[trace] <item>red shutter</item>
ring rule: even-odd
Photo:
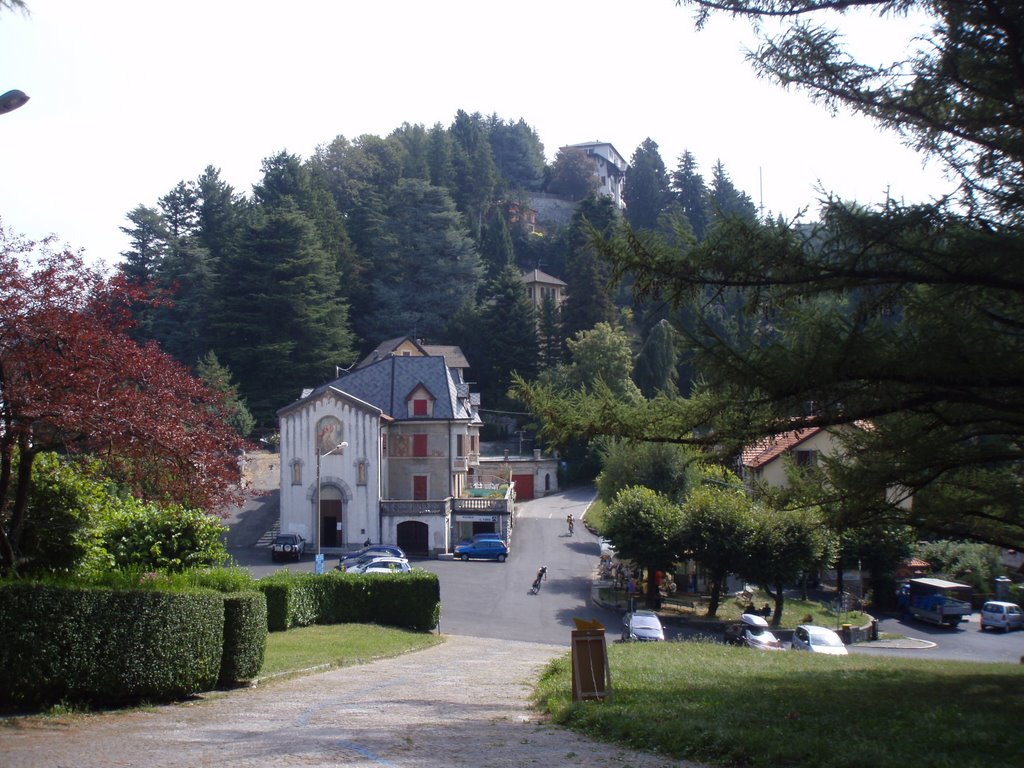
[[[428,484],[428,477],[424,475],[413,476],[413,500],[427,500]]]
[[[427,457],[427,434],[413,434],[413,457]]]

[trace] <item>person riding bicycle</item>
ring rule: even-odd
[[[539,591],[542,581],[546,579],[547,570],[547,566],[542,566],[538,571],[530,591],[535,594]]]

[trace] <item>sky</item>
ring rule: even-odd
[[[537,132],[550,163],[560,146],[589,141],[610,142],[627,159],[650,137],[670,171],[686,149],[695,156],[707,181],[719,159],[734,182],[768,213],[792,216],[830,193],[869,204],[891,197],[909,202],[930,200],[952,190],[939,165],[915,153],[865,118],[843,113],[834,116],[806,96],[757,78],[743,54],[756,44],[748,23],[720,16],[696,32],[691,11],[668,0],[523,0],[493,4],[478,0],[388,1],[266,0],[28,0],[29,15],[0,10],[0,92],[19,88],[31,97],[27,105],[0,117],[0,220],[7,231],[36,240],[51,234],[93,262],[117,263],[128,246],[126,214],[139,205],[153,206],[181,180],[195,180],[211,164],[235,190],[248,195],[260,176],[261,161],[283,150],[306,158],[338,136],[386,135],[404,123],[450,126],[458,109],[527,122]],[[904,55],[908,25],[850,14],[838,22],[870,64]]]

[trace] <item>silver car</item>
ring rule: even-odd
[[[831,629],[814,625],[798,625],[794,631],[791,643],[791,650],[799,650],[828,655],[848,655],[848,650],[837,633]]]
[[[1019,605],[1011,602],[997,601],[988,601],[982,607],[980,617],[980,628],[983,632],[987,628],[1002,629],[1005,633],[1012,629],[1019,629],[1024,628],[1024,613]]]
[[[632,612],[626,613],[623,619],[622,633],[621,637],[622,641],[638,641],[647,642],[664,640],[664,631],[659,618],[652,610],[639,610]]]

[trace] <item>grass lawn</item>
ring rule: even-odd
[[[268,635],[265,657],[260,678],[296,672],[325,665],[336,667],[362,663],[425,648],[444,641],[439,634],[409,631],[366,624],[339,624],[296,628],[283,632],[273,632]]]
[[[708,643],[670,643],[608,645],[612,698],[604,702],[572,703],[570,656],[561,657],[548,667],[534,692],[535,702],[559,723],[600,739],[668,755],[725,766],[785,768],[905,768],[916,765],[957,767],[1024,765],[1018,730],[1024,718],[1024,665],[942,662],[859,655],[832,657],[790,652],[760,652]]]

